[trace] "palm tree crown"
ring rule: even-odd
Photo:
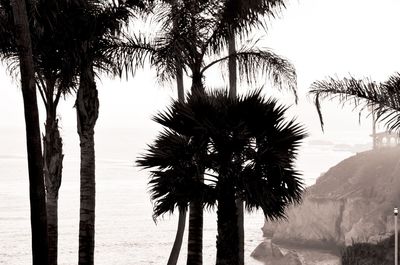
[[[249,95],[235,99],[229,98],[225,92],[217,92],[210,94],[194,94],[189,97],[187,103],[174,102],[167,112],[159,113],[154,119],[166,129],[159,135],[154,144],[149,146],[148,152],[136,161],[140,166],[151,169],[150,191],[155,202],[154,217],[173,211],[177,207],[187,207],[188,203],[200,200],[204,206],[214,206],[218,200],[218,220],[228,216],[227,220],[233,219],[233,225],[228,229],[231,233],[223,233],[227,230],[219,230],[221,245],[219,252],[228,249],[225,244],[235,245],[226,234],[233,234],[237,231],[235,219],[236,214],[235,199],[239,198],[245,202],[248,210],[261,208],[268,219],[277,219],[285,217],[285,208],[291,203],[300,201],[303,187],[299,172],[294,169],[294,162],[300,142],[306,135],[303,128],[294,121],[285,122],[284,118],[285,108],[280,106],[273,100],[265,100],[258,91]],[[219,255],[225,257],[234,256],[234,251]],[[195,177],[204,174],[204,180]],[[230,203],[234,204],[229,207],[222,207]],[[199,172],[199,168],[204,168],[204,172]],[[236,264],[236,263],[223,263],[219,264]]]

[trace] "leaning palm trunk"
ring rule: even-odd
[[[80,83],[76,101],[77,117],[77,127],[80,140],[81,154],[81,164],[80,173],[81,177],[80,190],[80,212],[79,235],[79,265],[93,265],[94,261],[95,217],[95,161],[94,138],[94,127],[98,117],[98,107],[99,109],[98,95],[94,78],[93,64],[85,62],[82,66],[80,76]]]
[[[43,177],[43,166],[40,134],[39,121],[39,116],[37,104],[36,90],[34,78],[34,67],[32,55],[32,49],[27,12],[25,2],[25,0],[13,0],[11,2],[15,27],[15,38],[18,46],[20,67],[21,83],[23,98],[26,131],[28,162],[30,205],[32,241],[32,261],[33,265],[48,265],[48,259],[47,217],[46,212],[45,191]]]
[[[167,265],[176,265],[179,257],[180,251],[182,244],[185,226],[186,218],[186,209],[180,207],[179,212],[178,227],[174,243],[170,255]]]
[[[218,228],[217,245],[217,252],[216,265],[239,265],[239,253],[238,244],[239,236],[237,226],[238,221],[237,218],[237,209],[235,201],[235,192],[232,184],[227,184],[221,183],[218,195],[217,224]]]
[[[63,155],[62,152],[62,140],[59,132],[55,109],[50,106],[48,106],[47,119],[45,127],[46,134],[43,138],[43,145],[44,151],[43,155],[44,167],[44,174],[46,190],[47,213],[48,229],[49,265],[57,265],[58,239],[58,194],[61,183]]]
[[[179,211],[179,216],[178,223],[177,232],[167,265],[176,265],[178,260],[182,244],[184,234],[186,218],[186,209],[184,208],[180,208]],[[178,100],[183,103],[185,99],[184,96],[183,72],[182,66],[178,65],[177,65],[177,84]]]
[[[239,257],[239,265],[244,265],[244,209],[243,211],[244,206],[242,200],[238,199],[236,202],[238,219],[238,232],[239,238],[238,242],[239,246],[238,245]],[[229,68],[229,85],[230,83],[229,92],[229,96],[232,98],[236,98],[237,92],[237,63],[236,58],[230,57],[228,62]],[[235,36],[233,32],[228,41],[228,47],[230,55],[236,53],[236,47]]]

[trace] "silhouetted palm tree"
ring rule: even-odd
[[[321,109],[321,100],[326,99],[338,99],[341,104],[351,104],[356,107],[360,107],[360,111],[368,107],[373,108],[377,119],[385,122],[389,130],[399,131],[400,127],[400,74],[397,73],[389,77],[387,81],[380,83],[374,82],[368,79],[356,79],[351,77],[342,79],[330,78],[326,80],[314,82],[311,86],[310,94],[314,97],[314,101],[319,115],[322,128],[324,124]]]
[[[182,2],[178,5],[165,5],[161,8],[163,16],[160,20],[162,32],[153,39],[140,36],[127,37],[126,40],[115,44],[119,51],[110,53],[110,56],[116,60],[124,63],[119,63],[127,70],[135,69],[139,65],[143,65],[146,58],[157,67],[158,77],[162,80],[171,80],[177,72],[176,65],[182,65],[192,79],[191,92],[204,92],[203,80],[205,71],[215,65],[227,62],[230,58],[235,57],[238,61],[240,77],[245,81],[252,83],[263,75],[267,75],[277,86],[295,91],[296,85],[296,76],[294,68],[289,62],[266,49],[259,49],[251,45],[244,45],[233,55],[223,55],[225,46],[223,41],[226,36],[221,33],[227,33],[221,29],[218,12],[221,7],[214,2],[189,0]],[[194,208],[190,206],[191,212],[189,219],[188,264],[202,264],[202,212],[201,205],[197,204]]]
[[[57,264],[57,248],[58,228],[57,221],[58,217],[57,210],[58,191],[61,183],[62,165],[62,140],[58,129],[57,108],[60,98],[63,94],[67,93],[76,86],[74,82],[79,72],[78,68],[81,56],[76,56],[79,52],[78,47],[70,44],[77,39],[76,29],[69,28],[77,21],[81,22],[86,8],[76,1],[54,1],[42,0],[36,2],[34,7],[30,7],[31,13],[31,27],[33,47],[33,56],[36,72],[36,83],[46,108],[46,115],[45,134],[43,138],[44,148],[43,156],[44,166],[44,175],[46,190],[47,215],[48,219],[49,253],[49,264],[53,265]],[[8,35],[6,20],[2,20],[2,43],[1,47],[3,56],[8,59],[13,59],[13,39],[4,38]],[[74,25],[82,25],[78,23]]]
[[[105,52],[121,31],[123,24],[127,22],[132,14],[132,10],[136,9],[140,10],[144,8],[144,3],[140,0],[135,0],[125,1],[121,0],[112,2],[94,1],[83,2],[77,1],[81,8],[77,13],[71,28],[75,37],[72,43],[76,50],[76,55],[79,59],[79,86],[75,105],[77,112],[77,127],[80,140],[81,154],[81,194],[79,236],[79,265],[92,265],[94,261],[95,209],[95,160],[94,137],[94,129],[98,116],[99,103],[95,80],[96,71],[110,72],[115,73],[115,62],[105,55]]]
[[[225,33],[220,35],[226,35],[226,41],[228,45],[228,50],[229,54],[236,54],[236,36],[238,36],[242,39],[245,38],[252,29],[261,26],[263,21],[260,17],[264,16],[269,17],[274,17],[276,12],[279,12],[282,7],[285,7],[285,1],[265,0],[252,1],[242,0],[228,0],[224,2],[224,8],[220,10],[220,14],[221,20],[219,30]],[[237,200],[238,219],[239,239],[239,264],[244,265],[244,242],[245,242],[243,202],[241,200]],[[237,88],[237,65],[236,58],[230,57],[228,62],[229,76],[229,93],[230,97],[236,97]]]
[[[199,94],[189,97],[187,104],[175,102],[168,111],[157,115],[154,120],[164,126],[165,130],[150,147],[147,154],[137,160],[140,166],[152,169],[151,174],[150,189],[154,203],[154,217],[173,211],[175,207],[186,207],[191,201],[197,201],[206,206],[213,206],[218,201],[218,219],[217,264],[235,265],[239,263],[237,217],[235,200],[239,198],[245,201],[247,210],[262,208],[267,219],[275,219],[284,217],[285,208],[291,203],[301,200],[302,184],[299,173],[293,168],[299,144],[305,136],[304,129],[293,121],[285,122],[284,115],[286,109],[277,105],[274,100],[266,100],[257,92],[245,97],[233,99],[219,92],[211,95]],[[204,174],[204,182],[194,177]],[[203,168],[203,172],[198,171]]]
[[[167,265],[175,265],[177,264],[181,248],[184,234],[186,219],[187,212],[186,208],[180,208],[179,211],[178,223],[176,236],[170,254]],[[183,77],[183,67],[179,60],[175,58],[176,64],[176,77],[177,89],[178,99],[181,103],[185,101],[185,95]],[[176,17],[173,22],[173,27],[178,27],[178,22]],[[172,1],[172,5],[176,5],[178,4],[176,0]]]
[[[67,44],[70,40],[66,30],[70,22],[74,17],[76,7],[69,1],[61,1],[41,0],[36,3],[36,11],[35,15],[37,22],[32,27],[35,33],[34,44],[34,60],[36,67],[36,83],[41,96],[46,108],[46,114],[45,133],[43,139],[43,147],[44,175],[46,190],[46,197],[48,224],[49,244],[49,265],[57,265],[58,247],[58,194],[62,178],[63,156],[62,143],[62,139],[59,131],[57,109],[61,97],[73,92],[76,88],[77,70],[77,60],[70,54],[73,52]]]
[[[29,22],[25,0],[15,0],[8,2],[1,2],[2,14],[1,22],[10,22],[11,16],[14,23],[7,23],[13,28],[8,30],[5,35],[8,35],[6,40],[2,40],[3,43],[14,39],[18,53],[20,70],[21,85],[23,96],[25,117],[28,161],[28,166],[30,190],[31,221],[32,243],[32,262],[37,265],[48,264],[48,251],[47,222],[45,192],[43,177],[43,167],[40,137],[39,118],[36,93],[35,80],[35,72],[32,51],[32,46],[31,35],[29,27]],[[12,16],[6,15],[12,11]],[[5,24],[0,25],[3,29]]]

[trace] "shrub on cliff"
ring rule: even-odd
[[[390,265],[394,264],[394,234],[392,236],[376,244],[368,243],[354,243],[350,246],[343,249],[342,254],[342,265]]]

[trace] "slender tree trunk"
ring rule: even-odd
[[[218,193],[217,226],[218,224],[217,249],[217,256],[216,265],[239,265],[239,255],[238,242],[239,238],[237,226],[237,218],[235,198],[235,193],[232,185],[226,185],[222,182]]]
[[[23,0],[12,0],[11,2],[15,27],[15,38],[18,46],[20,66],[21,84],[23,99],[25,119],[29,178],[30,206],[32,241],[32,261],[34,265],[48,265],[48,248],[46,207],[44,181],[43,178],[43,166],[40,134],[39,121],[39,116],[37,104],[36,90],[34,78],[34,68],[28,18],[25,1]]]
[[[238,242],[239,246],[239,265],[244,265],[244,239],[245,235],[244,230],[244,206],[242,200],[238,199],[236,202],[238,218],[238,228],[239,238]],[[229,96],[232,98],[236,98],[237,94],[237,63],[236,58],[230,57],[228,62],[229,66],[229,84],[230,82],[229,91]],[[229,54],[232,54],[236,53],[236,46],[235,35],[232,33],[228,41]]]
[[[197,94],[201,94],[205,93],[205,90],[203,82],[203,77],[199,69],[198,71],[194,71],[194,72],[192,75],[192,85],[191,90],[192,94],[199,93]],[[200,67],[199,68],[200,70]]]
[[[172,250],[171,251],[169,259],[167,265],[176,265],[179,257],[180,251],[182,244],[185,226],[186,218],[186,209],[181,208],[183,209],[179,209],[179,215],[178,226],[176,235]]]
[[[45,128],[45,135],[43,138],[43,145],[44,151],[43,155],[44,167],[44,175],[46,191],[47,208],[49,256],[49,265],[57,265],[58,239],[58,194],[61,183],[63,158],[62,149],[62,139],[61,139],[58,127],[58,121],[56,118],[56,109],[52,101],[52,96],[48,98],[47,113],[47,118]]]
[[[244,204],[242,200],[238,199],[236,200],[237,218],[237,226],[239,239],[238,240],[238,244],[239,250],[238,248],[239,258],[239,265],[244,265],[244,239],[245,235],[244,230]]]
[[[202,202],[191,202],[189,208],[189,217],[188,240],[188,248],[187,265],[202,265],[203,233],[203,209]],[[202,76],[199,71],[193,71],[192,82],[192,86],[191,90],[192,94],[197,93],[204,93],[204,87],[202,81]],[[198,168],[199,175],[198,176],[198,181],[203,181],[202,175],[205,171],[201,168]]]
[[[202,265],[203,231],[203,208],[201,202],[191,202],[189,209],[189,220],[188,243],[188,250],[187,265]]]
[[[56,197],[54,193],[47,193],[47,213],[48,223],[49,245],[49,264],[52,265],[56,265],[57,263],[58,245],[58,197],[57,195]]]
[[[184,234],[186,219],[186,209],[180,207],[179,212],[179,217],[176,237],[169,257],[167,265],[176,265],[178,260],[182,244]],[[184,91],[183,76],[183,71],[181,66],[177,64],[177,85],[178,99],[181,103],[185,101]]]
[[[236,58],[232,57],[231,56],[228,60],[229,74],[229,96],[232,98],[236,98],[237,92],[237,63]],[[235,37],[233,33],[232,33],[228,41],[229,56],[236,53],[236,48]]]
[[[95,160],[94,137],[94,129],[98,116],[98,107],[99,109],[98,95],[94,78],[93,65],[89,63],[84,63],[81,68],[79,89],[77,95],[76,105],[77,113],[77,124],[81,150],[81,165],[80,172],[81,176],[80,191],[80,212],[79,235],[79,265],[94,265],[95,229]]]
[[[180,102],[184,102],[185,100],[184,84],[183,81],[183,71],[182,67],[178,65],[177,72],[177,85],[178,99]]]

